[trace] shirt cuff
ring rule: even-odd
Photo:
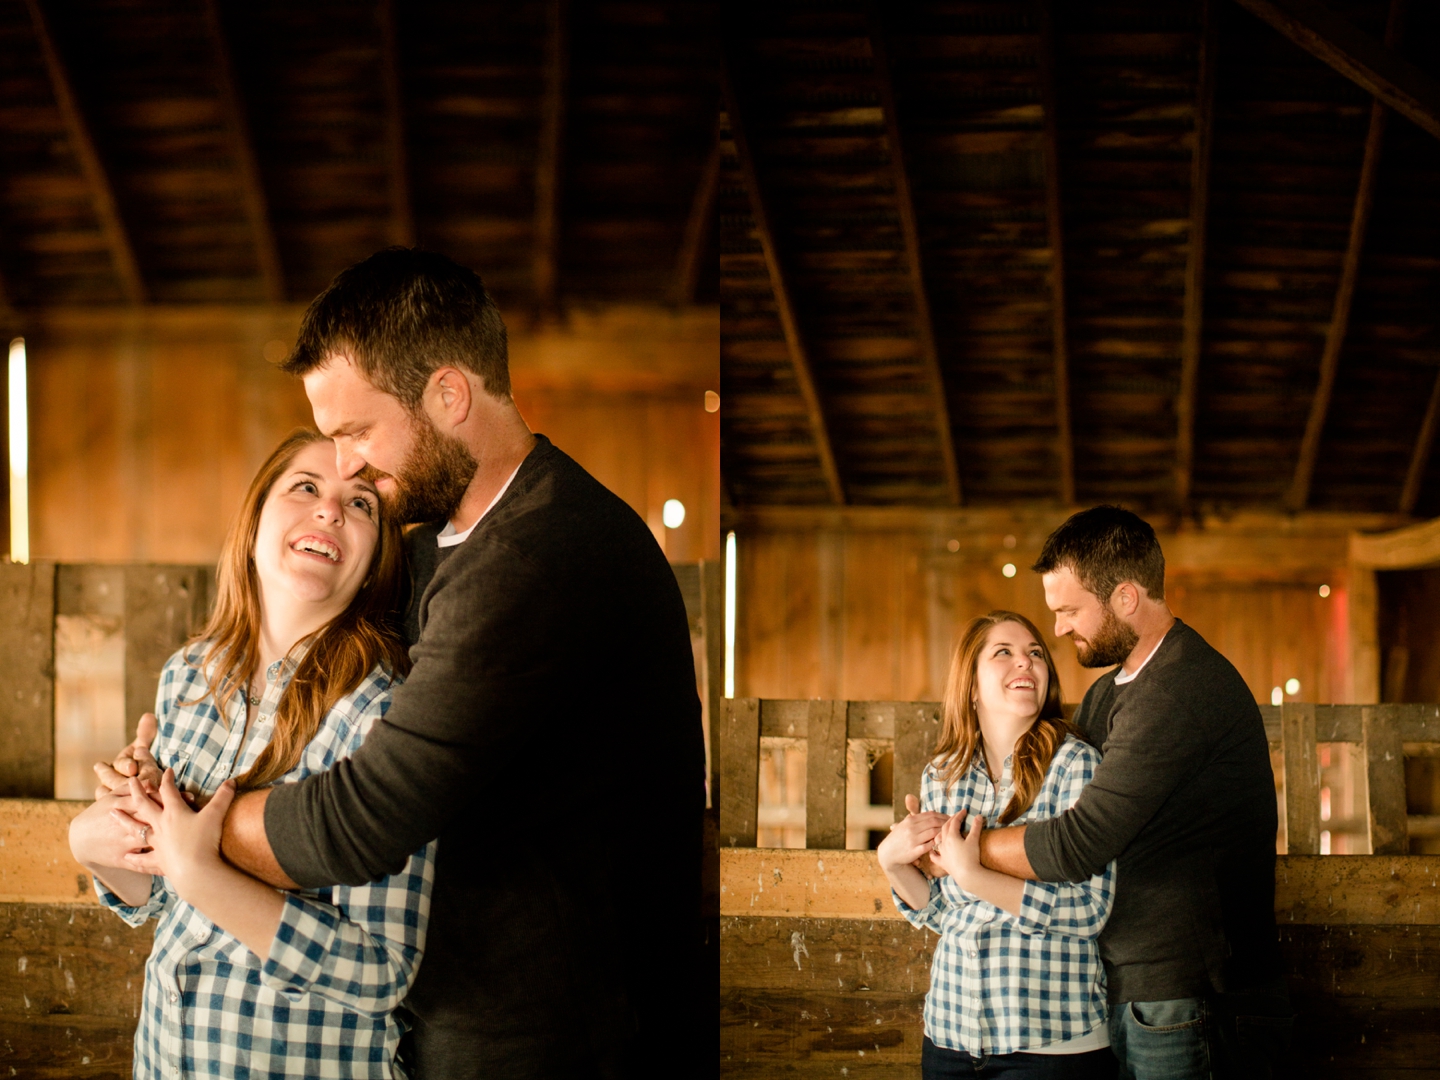
[[[905,919],[916,927],[934,929],[938,923],[939,911],[943,901],[939,879],[930,879],[930,891],[928,901],[924,908],[916,909],[907,904],[892,887],[892,898],[897,908]]]
[[[168,894],[162,876],[152,874],[152,884],[149,896],[144,904],[137,906],[128,905],[102,882],[99,876],[91,874],[100,904],[111,910],[130,926],[139,927],[149,919],[158,915],[163,908]]]
[[[294,894],[286,894],[280,923],[261,971],[261,983],[293,1002],[310,991],[323,972],[326,959],[331,951],[339,924],[338,913],[327,905],[315,905]]]

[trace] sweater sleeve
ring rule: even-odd
[[[1104,756],[1075,805],[1057,817],[1029,825],[1025,837],[1025,852],[1040,881],[1082,882],[1102,873],[1124,850],[1176,789],[1202,766],[1208,745],[1208,729],[1181,701],[1158,683],[1136,683],[1127,690],[1112,719]]]
[[[479,763],[514,760],[555,677],[545,645],[566,635],[558,590],[522,552],[491,539],[484,548],[454,554],[442,569],[450,578],[429,596],[425,633],[412,651],[413,668],[406,682],[395,690],[390,707],[353,756],[303,780],[273,788],[265,808],[266,833],[277,860],[291,878],[307,888],[333,884],[358,885],[400,872],[412,854],[438,836],[459,805],[476,799]]]

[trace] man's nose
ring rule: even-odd
[[[1055,633],[1057,638],[1066,636],[1071,633],[1072,628],[1070,624],[1057,615],[1055,622]]]
[[[364,457],[355,451],[353,442],[348,439],[336,439],[336,457],[337,469],[342,480],[348,480],[360,472],[367,465]]]

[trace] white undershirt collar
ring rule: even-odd
[[[1168,634],[1168,630],[1142,663],[1132,673],[1126,673],[1122,667],[1117,673],[1114,680],[1116,685],[1124,685],[1134,680],[1145,666],[1155,655]]]
[[[500,500],[506,492],[518,473],[520,466],[517,465],[500,489],[475,522],[463,532],[456,532],[452,523],[448,521],[437,536],[437,545],[442,548],[457,546],[466,541],[478,525]]]

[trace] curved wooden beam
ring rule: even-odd
[[[678,255],[672,294],[672,301],[678,304],[690,304],[695,302],[708,237],[714,228],[720,164],[719,126],[717,117],[714,141],[695,192],[680,251]]]
[[[845,498],[828,425],[816,386],[810,354],[798,320],[792,290],[780,258],[767,201],[760,183],[743,118],[744,114],[733,81],[728,55],[722,49],[721,82],[732,136],[747,190],[756,229],[769,275],[778,315],[784,333],[798,388],[806,408],[821,470],[832,501],[844,505]]]
[[[219,0],[202,0],[203,16],[215,50],[216,66],[215,73],[233,156],[237,165],[240,195],[255,244],[257,260],[266,298],[273,302],[283,302],[285,298],[283,271],[246,110],[235,77],[231,55],[219,8]]]
[[[1181,349],[1181,377],[1176,409],[1178,426],[1177,443],[1176,493],[1178,504],[1183,508],[1192,499],[1199,372],[1201,358],[1211,153],[1213,136],[1217,41],[1217,19],[1213,0],[1203,0],[1203,24],[1194,128],[1194,144],[1191,173],[1191,196]]]
[[[1304,509],[1308,502],[1321,440],[1337,374],[1340,354],[1347,332],[1364,242],[1374,198],[1387,115],[1386,106],[1377,97],[1372,103],[1361,171],[1340,281],[1322,355],[1318,385],[1310,409],[1293,480],[1285,498],[1286,509],[1297,511]],[[1404,0],[1391,0],[1386,37],[1386,48],[1393,48],[1398,41],[1400,21],[1403,16]]]
[[[112,184],[101,160],[89,126],[75,94],[68,70],[57,48],[40,0],[26,0],[32,24],[70,142],[90,189],[94,210],[111,255],[112,262],[124,296],[130,303],[139,304],[147,300],[147,292],[129,236],[119,211]]]
[[[1434,136],[1440,137],[1440,82],[1394,53],[1391,46],[1378,42],[1316,0],[1237,0],[1241,5],[1308,52]]]
[[[957,457],[945,383],[939,359],[927,289],[925,285],[917,219],[899,121],[893,78],[879,8],[873,5],[868,12],[869,33],[873,65],[885,120],[896,197],[915,312],[915,327],[920,346],[922,368],[931,388],[935,428],[941,454],[941,462],[948,500],[953,505],[961,505],[962,496]]]

